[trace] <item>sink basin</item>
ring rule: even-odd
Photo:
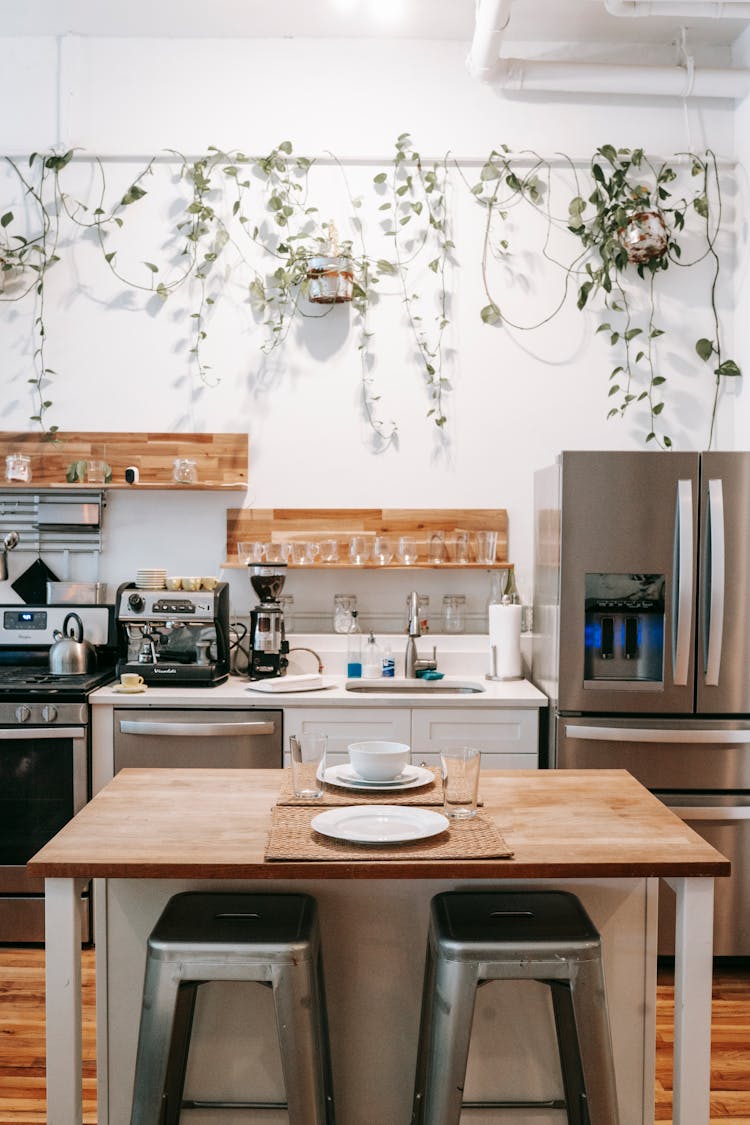
[[[422,694],[426,695],[443,694],[471,694],[485,692],[485,687],[480,683],[475,681],[444,678],[437,680],[384,678],[380,679],[354,679],[345,681],[346,691],[368,694]]]

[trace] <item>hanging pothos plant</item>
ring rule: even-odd
[[[655,288],[658,276],[671,266],[684,268],[710,258],[712,270],[709,299],[713,336],[699,338],[694,345],[698,357],[711,364],[715,384],[707,449],[711,446],[722,379],[741,375],[736,362],[723,356],[716,294],[720,265],[715,245],[721,222],[721,192],[715,156],[710,150],[704,158],[690,154],[690,171],[696,185],[692,193],[673,195],[677,172],[667,161],[654,166],[640,149],[618,149],[608,144],[598,148],[590,164],[593,189],[586,200],[578,194],[569,203],[570,229],[589,255],[578,292],[578,308],[583,309],[592,297],[600,295],[611,317],[596,329],[609,334],[610,345],[617,350],[617,361],[610,373],[609,396],[615,401],[607,416],[623,415],[635,402],[646,405],[651,422],[645,440],[669,448],[673,441],[661,426],[666,379],[655,341],[665,333],[656,323]],[[699,221],[703,245],[689,262],[683,255],[683,238],[688,220],[694,215]],[[634,275],[646,285],[646,313],[639,316],[634,298]]]

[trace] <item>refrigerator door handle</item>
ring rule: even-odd
[[[677,498],[675,524],[675,570],[677,581],[677,592],[676,603],[673,607],[674,628],[673,653],[673,677],[675,685],[686,685],[688,680],[691,634],[692,612],[694,596],[692,583],[693,569],[693,513],[692,482],[688,479],[680,479],[677,483]]]
[[[707,641],[705,659],[705,683],[709,686],[718,686],[723,636],[725,578],[725,534],[723,488],[721,479],[710,479],[708,483],[708,534],[707,551],[710,551],[710,565],[707,572],[709,585],[704,603],[707,616]]]
[[[565,723],[565,736],[583,741],[603,741],[641,743],[725,744],[750,744],[750,728],[740,729],[711,729],[643,728],[604,726],[591,726],[579,724]]]
[[[680,806],[668,805],[669,810],[687,822],[709,821],[718,822],[733,822],[750,820],[750,807],[742,805],[723,806]]]

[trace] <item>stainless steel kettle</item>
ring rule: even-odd
[[[85,641],[83,623],[78,614],[71,612],[64,618],[62,632],[56,629],[53,633],[54,642],[49,651],[49,671],[54,674],[81,674],[94,670],[97,662],[96,650],[89,642]]]

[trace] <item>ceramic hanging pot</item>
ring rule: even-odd
[[[662,257],[666,253],[668,245],[668,231],[662,215],[657,211],[645,211],[634,214],[625,225],[618,230],[618,240],[625,251],[630,262],[640,264]]]

